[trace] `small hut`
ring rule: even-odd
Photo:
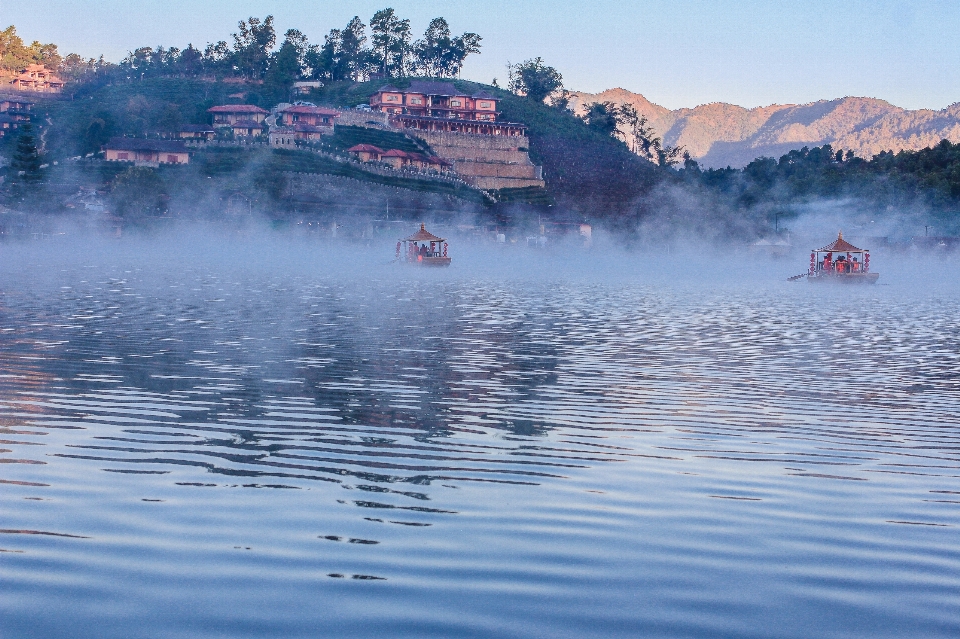
[[[408,237],[398,241],[396,247],[396,259],[401,262],[425,266],[450,266],[451,259],[448,255],[448,245],[445,239],[439,237],[425,230],[425,225],[421,224],[419,231]]]
[[[807,276],[808,281],[834,281],[846,283],[874,283],[879,278],[879,274],[870,272],[870,257],[869,250],[856,247],[845,240],[841,231],[835,241],[828,245],[811,252],[809,270]]]

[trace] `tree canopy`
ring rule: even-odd
[[[546,98],[563,89],[563,82],[561,74],[554,68],[546,65],[540,56],[515,65],[511,65],[509,69],[510,76],[508,89],[519,95],[523,95],[537,102],[543,102]]]
[[[468,56],[480,53],[482,37],[474,33],[453,34],[447,21],[442,16],[431,20],[421,39],[414,41],[410,20],[398,16],[391,7],[375,12],[368,25],[356,15],[343,27],[331,29],[324,37],[322,44],[311,44],[306,35],[295,29],[287,31],[279,47],[275,48],[277,38],[273,16],[263,18],[251,17],[239,23],[231,45],[224,41],[207,44],[202,52],[190,45],[185,49],[157,47],[143,47],[130,52],[118,66],[118,73],[134,73],[141,77],[183,76],[190,77],[207,76],[236,77],[267,81],[271,87],[277,88],[302,78],[329,82],[366,80],[374,73],[387,77],[399,77],[417,74],[438,77],[458,77]]]
[[[22,39],[17,35],[15,26],[9,26],[7,29],[0,31],[0,71],[11,72],[18,72],[31,64],[43,64],[52,69],[58,68],[62,60],[56,44],[43,44],[38,41],[34,41],[29,45],[25,45]]]

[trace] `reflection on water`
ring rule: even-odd
[[[960,510],[960,378],[956,290],[917,291],[904,284],[843,292],[770,281],[665,281],[627,259],[616,278],[597,278],[569,266],[538,278],[452,269],[443,275],[397,271],[385,266],[358,274],[346,267],[246,268],[202,261],[179,266],[116,256],[64,264],[55,274],[8,261],[0,309],[0,479],[2,495],[0,631],[6,636],[542,636],[903,636],[955,636],[960,630]]]

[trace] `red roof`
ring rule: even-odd
[[[383,153],[383,150],[373,145],[367,144],[359,144],[346,150],[348,152],[355,153],[359,153],[363,152],[381,154]]]
[[[227,127],[240,128],[263,128],[263,123],[252,120],[246,119],[241,119],[227,125]]]
[[[831,244],[816,250],[820,252],[862,252],[865,251],[845,241],[843,238],[842,232],[840,232],[837,239]]]
[[[134,138],[113,137],[102,147],[106,150],[129,151],[140,151],[164,153],[188,153],[189,150],[182,141]]]
[[[402,240],[403,241],[437,241],[441,242],[445,240],[426,231],[422,222],[421,224],[420,230],[414,234]]]
[[[391,157],[408,158],[411,156],[406,152],[395,149],[391,149],[382,154],[382,157]]]
[[[213,113],[252,113],[267,114],[267,111],[254,105],[248,105],[242,104],[240,105],[226,105],[216,106],[208,109],[208,112]]]
[[[313,106],[303,105],[297,105],[286,108],[281,111],[283,113],[308,114],[323,115],[337,117],[341,114],[336,110]]]

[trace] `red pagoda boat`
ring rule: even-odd
[[[856,247],[843,239],[842,231],[834,242],[811,253],[809,270],[806,276],[809,282],[827,282],[873,284],[879,279],[879,274],[870,272],[870,257],[869,250]]]
[[[451,259],[448,255],[448,245],[445,239],[438,237],[425,230],[424,224],[421,223],[420,230],[408,237],[398,241],[396,247],[396,260],[405,263],[423,266],[450,266]]]

